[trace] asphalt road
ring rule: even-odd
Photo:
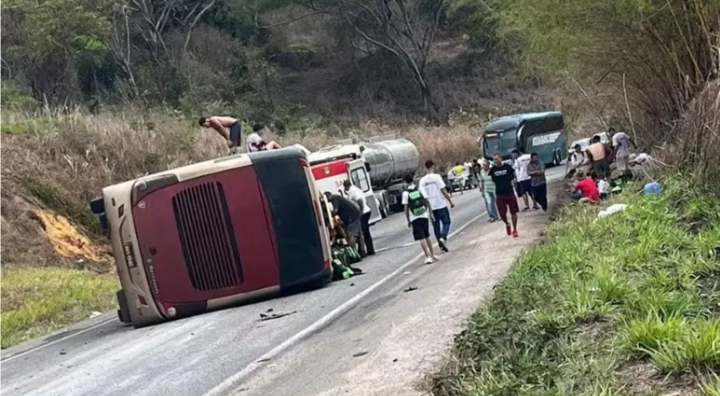
[[[101,396],[151,395],[202,396],[234,394],[242,390],[242,384],[260,376],[270,362],[289,352],[297,353],[297,348],[313,348],[310,339],[322,339],[329,326],[348,317],[347,313],[389,287],[397,286],[409,268],[419,262],[419,248],[414,244],[403,215],[394,214],[372,228],[378,254],[362,262],[359,266],[365,271],[364,275],[333,283],[322,289],[210,313],[140,329],[134,329],[119,322],[109,313],[43,338],[3,351],[0,367],[2,374],[0,394],[6,396],[72,396],[76,395]],[[474,190],[453,196],[456,206],[452,211],[452,232],[461,230],[484,215],[484,204],[478,191]],[[293,313],[280,319],[260,322],[260,314],[270,309],[275,313]],[[563,166],[547,172],[550,179],[557,179]],[[353,320],[352,327],[364,325]],[[381,304],[373,309],[383,310]],[[314,357],[321,361],[322,355]]]

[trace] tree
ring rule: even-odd
[[[107,11],[115,6],[114,0],[104,1],[76,0],[52,0],[41,2],[18,0],[10,0],[3,3],[3,12],[9,11],[7,15],[11,15],[24,21],[16,37],[23,37],[11,47],[3,49],[3,59],[7,56],[14,58],[14,64],[29,82],[34,97],[38,100],[52,102],[63,102],[73,95],[78,85],[78,72],[83,69],[91,74],[85,78],[96,79],[94,72],[106,58],[109,48],[111,25]]]
[[[412,76],[420,92],[427,118],[433,122],[440,122],[444,116],[434,99],[431,83],[427,76],[427,68],[429,57],[438,32],[441,17],[447,5],[447,0],[327,0],[320,2],[311,2],[307,4],[310,9],[334,16],[356,33],[357,37],[356,48],[374,48],[384,50],[401,60]]]

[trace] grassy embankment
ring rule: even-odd
[[[110,256],[94,215],[88,210],[87,201],[97,196],[103,187],[144,175],[223,155],[227,151],[212,131],[201,132],[193,119],[184,119],[171,113],[155,113],[141,117],[141,111],[91,116],[73,112],[38,117],[4,110],[2,130],[2,259],[2,349],[89,317],[93,311],[104,311],[112,308],[118,283]],[[283,136],[271,136],[284,144],[300,143],[313,150],[347,136],[366,136],[393,132],[417,143],[423,159],[432,158],[439,163],[451,163],[478,155],[475,130],[467,126],[436,128],[412,126],[395,129],[372,124],[365,124],[357,128],[342,131],[337,128],[296,131]]]
[[[720,396],[720,380],[714,375],[720,368],[720,253],[711,253],[720,243],[720,197],[696,190],[686,179],[674,178],[664,182],[666,191],[656,196],[641,196],[629,193],[613,199],[630,205],[627,210],[602,219],[597,219],[598,207],[574,206],[563,210],[558,221],[550,226],[545,243],[532,248],[516,262],[489,302],[471,317],[468,328],[457,337],[453,362],[434,378],[434,395],[699,395]]]

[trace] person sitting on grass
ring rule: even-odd
[[[578,181],[575,186],[572,197],[574,200],[581,201],[586,201],[597,202],[599,199],[599,192],[594,180],[590,177],[586,177],[585,172],[579,171],[576,175]]]
[[[591,174],[591,176],[596,184],[597,186],[600,200],[604,200],[608,197],[610,190],[610,185],[608,181],[603,179],[600,179],[595,176],[595,174]]]
[[[405,180],[408,186],[406,191],[403,192],[401,201],[405,209],[405,215],[408,223],[408,227],[412,229],[413,237],[415,241],[419,242],[425,256],[425,264],[430,264],[438,260],[433,251],[433,245],[430,236],[430,223],[433,219],[426,193],[422,188],[414,184],[413,177],[408,175]]]

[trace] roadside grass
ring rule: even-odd
[[[105,312],[115,305],[114,294],[118,287],[118,282],[114,274],[99,275],[88,271],[62,268],[40,267],[36,268],[10,268],[2,270],[2,311],[1,315],[2,327],[1,347],[4,349],[29,339],[52,332],[57,329],[88,318],[93,311]]]
[[[452,362],[433,377],[433,394],[438,395],[614,395],[652,394],[674,388],[695,395],[718,395],[720,380],[712,374],[720,371],[720,257],[714,257],[713,249],[720,245],[720,197],[698,190],[687,178],[670,177],[663,181],[664,191],[654,196],[626,193],[613,198],[613,202],[628,203],[628,209],[603,219],[597,219],[598,207],[574,205],[562,209],[558,221],[550,225],[545,242],[528,250],[514,265],[489,302],[471,317],[467,329],[457,336]],[[638,367],[651,374],[637,378],[630,371]]]

